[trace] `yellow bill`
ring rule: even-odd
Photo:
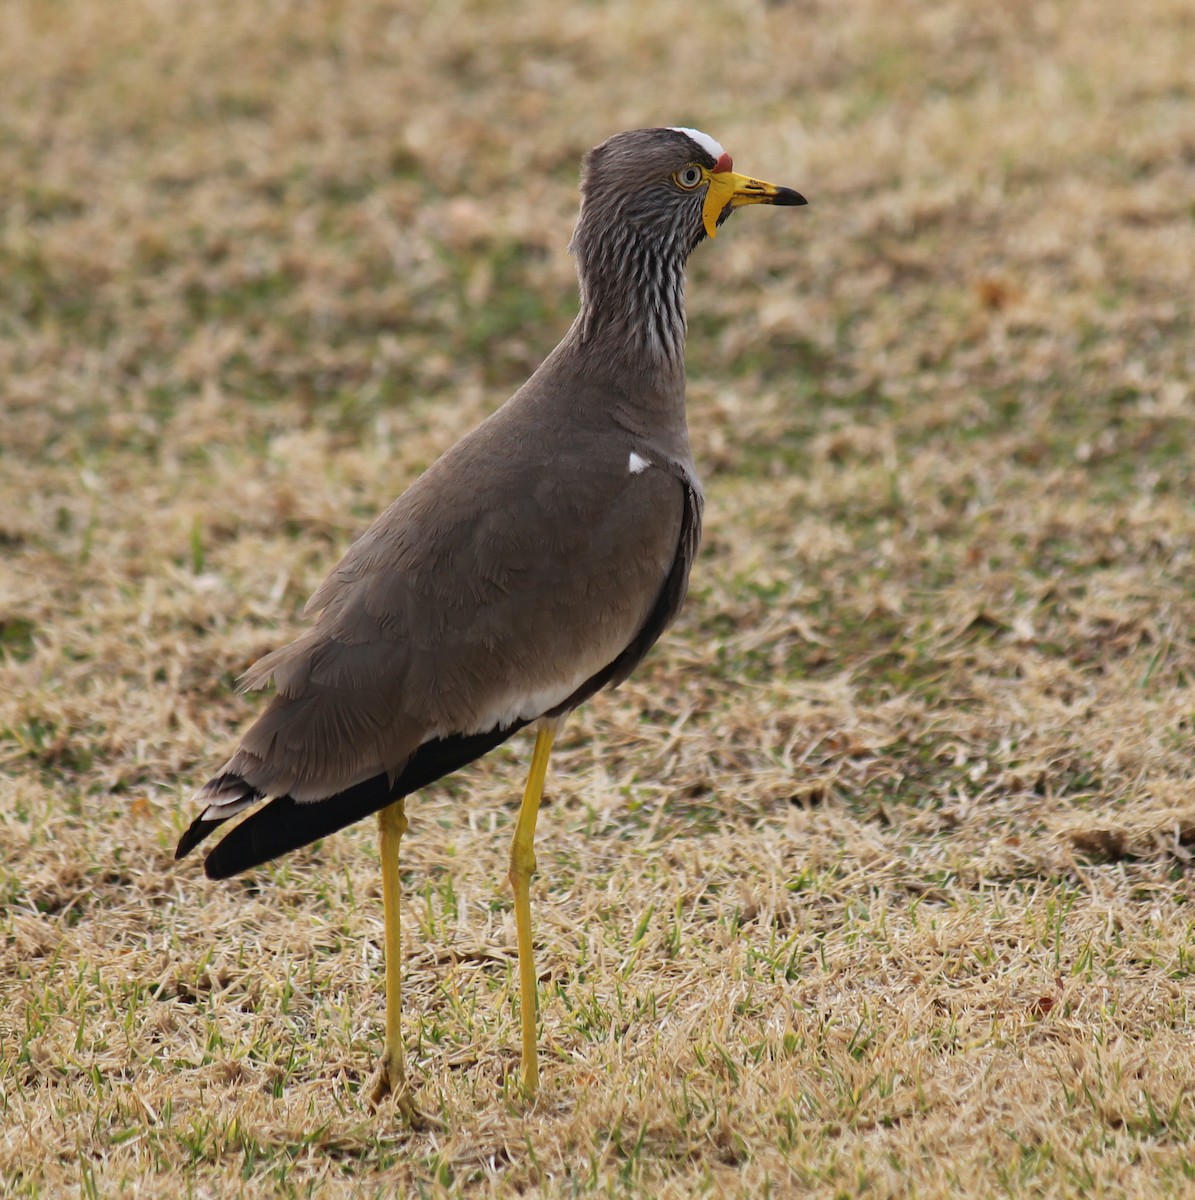
[[[732,171],[712,171],[708,173],[709,183],[703,207],[703,224],[709,237],[715,238],[719,219],[726,210],[752,204],[770,204],[784,206],[804,205],[808,202],[801,194],[792,189],[748,177]]]

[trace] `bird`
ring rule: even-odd
[[[386,1014],[384,1049],[371,1099],[375,1108],[389,1095],[412,1124],[419,1120],[405,1066],[401,1028],[400,841],[407,828],[405,798],[532,726],[537,734],[509,855],[518,951],[522,1087],[533,1098],[539,1083],[530,881],[536,870],[535,827],[553,742],[568,714],[596,692],[622,683],[679,613],[700,539],[704,498],[690,449],[685,406],[685,270],[690,253],[742,206],[807,204],[800,192],[734,172],[732,157],[707,133],[681,126],[628,130],[607,138],[582,158],[579,214],[571,242],[581,296],[577,316],[560,342],[516,393],[433,463],[359,536],[305,606],[311,627],[255,663],[240,680],[242,692],[274,687],[274,694],[223,767],[194,796],[204,807],[176,845],[180,860],[225,821],[253,808],[205,857],[209,879],[227,879],[377,813],[382,881]]]

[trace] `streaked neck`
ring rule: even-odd
[[[639,360],[638,366],[662,378],[679,378],[683,385],[686,326],[685,307],[685,264],[688,248],[677,235],[665,242],[624,224],[608,231],[599,239],[587,240],[576,245],[581,304],[574,332],[582,343],[611,341],[625,355]]]

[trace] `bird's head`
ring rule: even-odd
[[[657,243],[661,252],[686,255],[707,235],[711,237],[736,208],[751,204],[802,205],[807,201],[796,191],[736,173],[729,154],[711,137],[695,129],[678,127],[631,130],[612,136],[585,156],[582,180],[582,208],[573,247],[579,252],[594,238],[618,243],[629,232]]]

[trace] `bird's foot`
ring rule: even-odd
[[[420,1132],[444,1128],[439,1121],[421,1112],[414,1104],[409,1085],[401,1071],[395,1072],[387,1059],[383,1060],[369,1098],[371,1111],[376,1111],[389,1098],[408,1128]]]

